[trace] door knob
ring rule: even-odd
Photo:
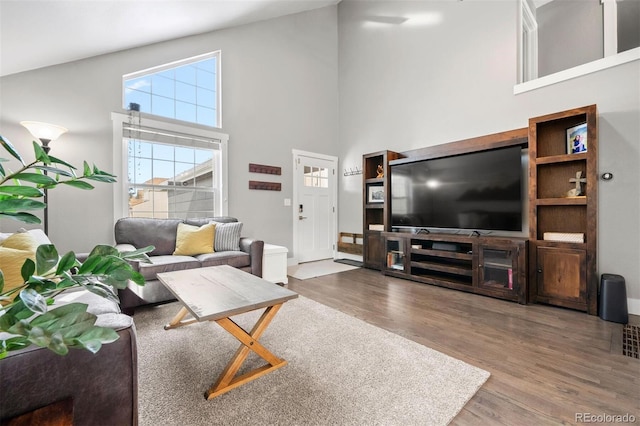
[[[299,215],[299,220],[302,220],[308,218],[301,215]]]

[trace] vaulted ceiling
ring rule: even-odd
[[[7,75],[159,42],[287,15],[335,4],[340,0],[0,0],[0,76]]]

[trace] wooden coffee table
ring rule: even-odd
[[[175,317],[163,328],[167,330],[202,321],[214,321],[236,338],[242,343],[217,380],[204,395],[209,400],[245,383],[253,380],[287,364],[287,361],[276,356],[267,349],[258,341],[280,308],[286,301],[298,297],[297,293],[230,266],[218,266],[157,274],[158,279],[170,290],[183,305]],[[267,308],[249,333],[229,318],[229,317],[262,308]],[[251,350],[268,362],[264,366],[235,377]],[[184,319],[190,313],[192,318]]]

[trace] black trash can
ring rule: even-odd
[[[614,274],[602,274],[599,292],[598,309],[599,317],[604,320],[624,324],[628,324],[628,313],[625,280],[622,276]]]

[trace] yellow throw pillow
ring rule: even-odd
[[[35,254],[35,251],[39,244],[32,234],[28,232],[19,232],[13,234],[4,240],[0,245],[2,247],[10,248],[20,250],[33,250]]]
[[[20,286],[24,282],[21,276],[21,269],[26,259],[29,258],[35,261],[35,253],[39,244],[30,234],[26,233],[16,233],[10,236],[0,244],[0,268],[4,276],[4,287],[2,293]]]
[[[175,251],[172,253],[175,255],[180,255],[191,256],[206,253],[210,253],[214,252],[215,223],[210,223],[201,227],[180,223],[177,228],[176,247]]]

